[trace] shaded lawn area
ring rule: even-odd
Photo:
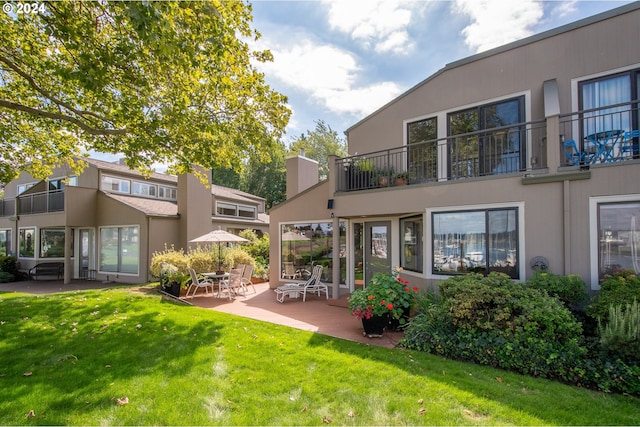
[[[640,399],[596,392],[480,366],[447,360],[421,352],[380,348],[176,303],[162,298],[149,288],[114,290],[71,292],[40,296],[10,293],[0,294],[0,425],[395,425],[633,425],[640,421]],[[126,397],[129,403],[121,405],[117,401]]]

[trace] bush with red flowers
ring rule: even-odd
[[[373,276],[366,287],[354,291],[349,298],[349,308],[353,316],[359,319],[369,319],[374,316],[382,316],[387,315],[391,318],[396,319],[401,319],[402,315],[414,305],[416,296],[418,289],[415,287],[410,287],[409,282],[399,277],[399,267],[390,273],[378,273]]]

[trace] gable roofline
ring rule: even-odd
[[[102,171],[123,174],[140,178],[145,179],[141,173],[123,164],[105,161],[92,158],[83,158],[82,160]],[[177,183],[177,177],[169,174],[157,172],[154,172],[150,175],[150,179],[166,181],[175,184]]]
[[[357,127],[388,107],[398,102],[441,74],[452,69],[477,61],[534,43],[549,38],[603,21],[640,9],[640,1],[636,1],[604,12],[533,35],[468,57],[448,63],[443,67],[430,76],[420,82],[357,122],[344,131],[346,135],[353,129]]]

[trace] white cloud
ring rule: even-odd
[[[352,0],[348,1],[324,0],[323,3],[329,6],[328,15],[328,20],[330,27],[346,34],[365,48],[372,49],[379,53],[409,54],[416,46],[410,39],[407,29],[413,13],[413,8],[421,7],[420,2],[402,2],[391,0]]]
[[[477,52],[483,51],[517,40],[527,37],[533,33],[532,29],[542,18],[544,13],[542,2],[531,0],[454,0],[454,11],[469,16],[472,22],[461,31],[465,38],[465,44]]]
[[[383,105],[401,92],[401,88],[394,82],[378,82],[371,84],[361,83],[362,75],[358,60],[352,53],[332,45],[318,44],[300,34],[288,34],[287,40],[280,43],[261,39],[260,48],[269,48],[274,56],[274,62],[256,65],[270,78],[277,79],[287,86],[305,94],[308,100],[321,105],[333,113],[360,116],[368,114]]]

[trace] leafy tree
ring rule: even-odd
[[[289,149],[289,155],[295,155],[300,153],[301,149],[305,149],[305,156],[319,162],[319,178],[324,179],[328,176],[329,170],[328,159],[329,155],[335,155],[342,157],[347,156],[347,149],[346,142],[338,136],[337,131],[333,130],[326,122],[322,120],[315,121],[316,126],[314,130],[310,131],[293,140]]]
[[[247,166],[244,170],[241,179],[240,190],[265,198],[267,209],[280,202],[286,200],[286,162],[285,164],[286,150],[283,143],[276,145],[271,153],[269,162],[260,162],[259,160],[249,159]]]
[[[251,61],[272,61],[270,51],[252,51],[247,43],[261,34],[250,28],[252,6],[241,1],[210,0],[189,2],[82,2],[74,1],[46,2],[35,14],[0,13],[0,182],[7,182],[25,170],[43,179],[53,168],[67,163],[77,173],[84,164],[73,159],[89,150],[123,154],[127,165],[146,174],[154,162],[169,164],[171,173],[190,172],[193,163],[207,168],[241,166],[241,160],[249,157],[266,160],[281,136],[290,116],[285,96],[270,89]]]

